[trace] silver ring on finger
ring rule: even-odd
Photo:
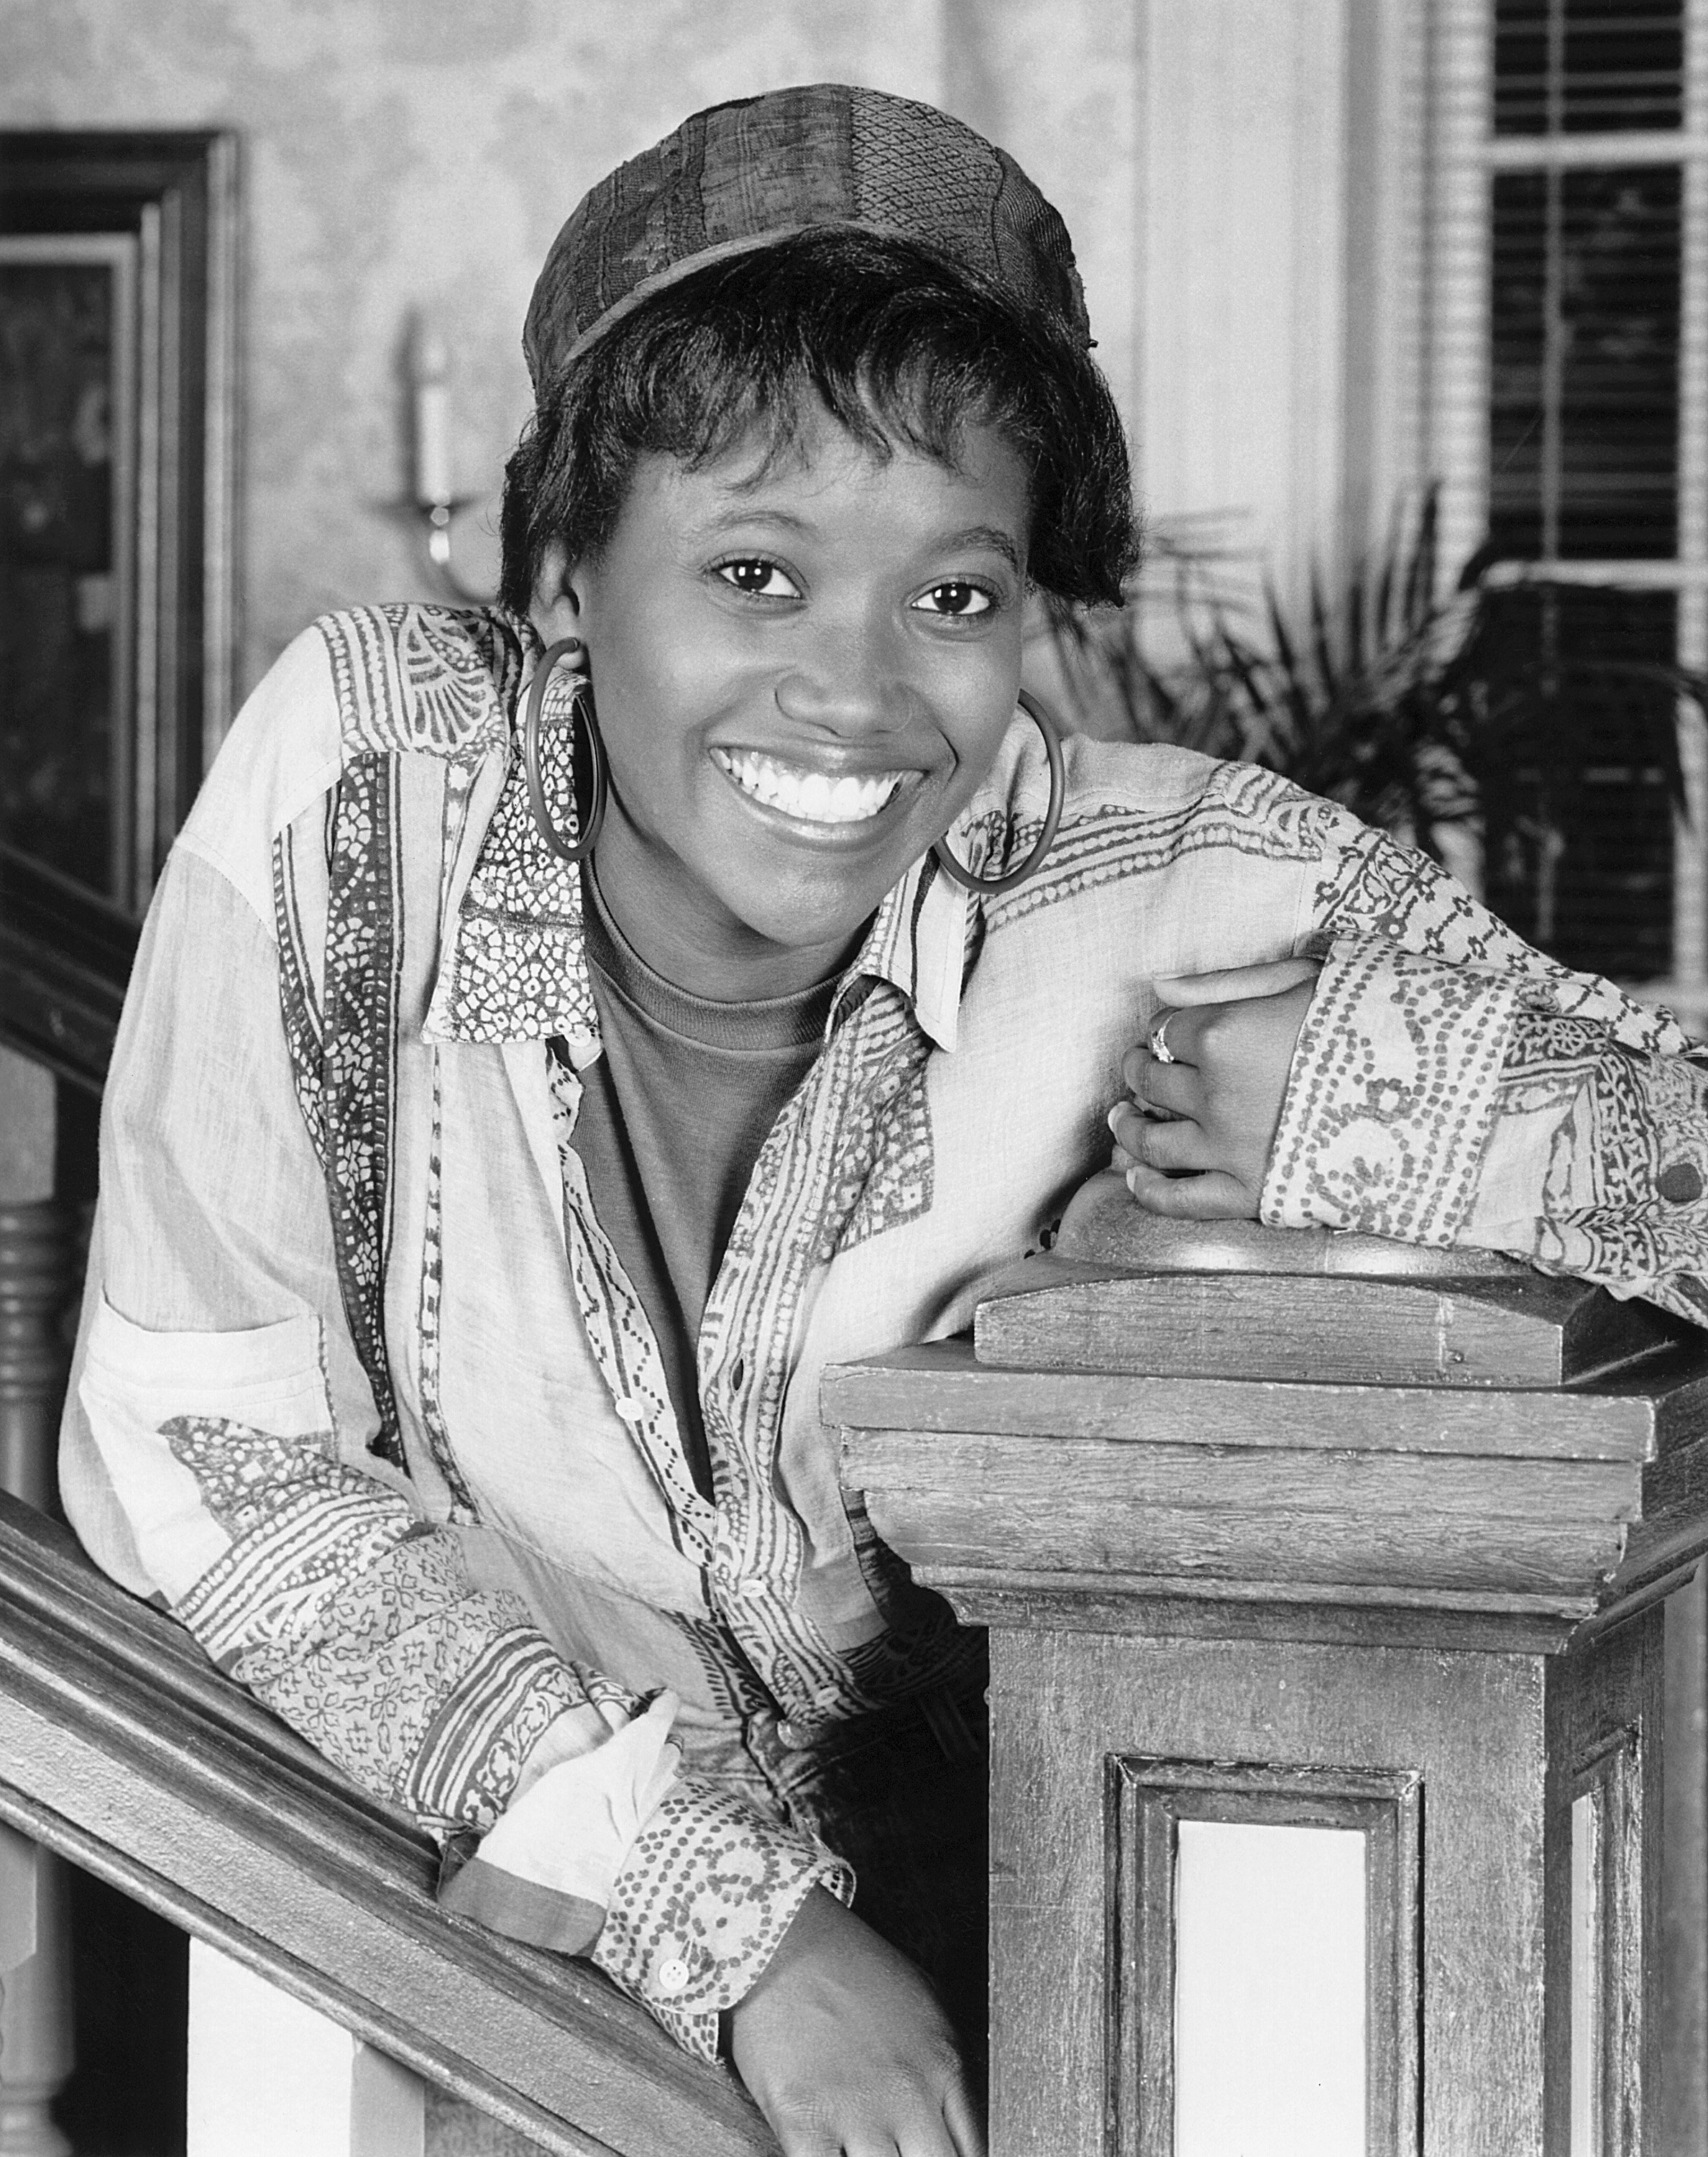
[[[1154,1025],[1148,1036],[1147,1046],[1151,1055],[1159,1063],[1165,1065],[1175,1063],[1178,1059],[1167,1044],[1166,1032],[1174,1013],[1167,1011]]]

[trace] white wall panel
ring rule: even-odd
[[[1097,356],[1129,422],[1137,415],[1140,317],[1138,205],[1135,172],[1139,139],[1140,0],[942,0],[937,96],[946,108],[1009,150],[1059,208],[1072,233],[1098,346]]]
[[[1185,2157],[1362,2157],[1366,2148],[1366,1835],[1339,1828],[1181,1820],[1176,1875],[1176,2154]]]
[[[1333,552],[1344,489],[1346,0],[1147,0],[1144,24],[1139,169],[1143,325],[1139,457],[1144,495],[1152,513],[1243,510],[1251,541],[1295,585],[1310,554]]]

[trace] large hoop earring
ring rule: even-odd
[[[1044,740],[1049,765],[1050,794],[1039,837],[1022,862],[1000,878],[989,878],[971,875],[950,853],[945,837],[934,844],[933,852],[940,867],[955,883],[977,894],[995,895],[1011,890],[1022,883],[1041,863],[1053,843],[1062,812],[1065,796],[1065,774],[1059,724],[1037,698],[1023,689],[1017,692],[1016,703],[1037,727]]]
[[[536,667],[527,700],[523,729],[522,754],[530,806],[535,825],[551,851],[567,863],[578,863],[592,852],[602,826],[607,803],[607,777],[603,748],[593,709],[589,683],[584,672],[577,672],[571,699],[571,724],[574,727],[574,746],[586,744],[592,774],[592,801],[584,816],[576,801],[578,837],[573,843],[566,840],[551,815],[542,780],[539,755],[539,733],[544,698],[551,676],[560,657],[572,660],[584,650],[580,640],[573,637],[556,641],[544,651]]]

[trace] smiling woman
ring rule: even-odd
[[[443,1843],[447,1906],[548,1949],[589,1956],[703,2058],[727,2051],[792,2157],[848,2149],[975,2157],[985,2018],[984,1646],[877,1537],[818,1401],[824,1367],[966,1327],[985,1280],[1042,1240],[1109,1144],[1142,1205],[1515,1249],[1701,1317],[1708,1172],[1702,1084],[1673,1024],[1531,953],[1434,867],[1268,774],[1170,749],[1057,740],[1019,694],[1021,609],[1030,584],[1073,602],[1117,599],[1134,547],[1125,456],[1061,222],[1008,157],[940,113],[866,90],[818,85],[703,112],[592,191],[554,244],[527,323],[538,409],[507,475],[503,605],[486,611],[391,606],[327,617],[287,651],[235,726],[162,878],[107,1090],[99,1238],[61,1463],[67,1509],[109,1572],[172,1609],[227,1671]]]
[[[671,265],[635,305],[588,329],[560,316],[551,265],[531,309],[528,344],[541,399],[535,423],[511,464],[505,508],[506,600],[553,641],[575,639],[589,653],[614,806],[597,873],[615,919],[656,950],[664,972],[724,997],[777,993],[833,973],[898,877],[957,821],[1012,722],[1019,681],[1022,599],[1032,582],[1067,600],[1117,600],[1136,551],[1124,440],[1109,393],[1089,361],[1077,281],[1039,306],[1060,265],[1023,245],[1011,208],[1007,274],[983,234],[962,234],[956,260],[913,234],[841,220]],[[586,208],[570,221],[552,260],[574,289]]]
[[[747,441],[697,469],[657,453],[640,461],[614,530],[599,553],[549,570],[537,618],[548,637],[580,636],[592,658],[613,806],[597,860],[600,885],[615,920],[666,976],[725,1000],[786,994],[839,971],[885,894],[959,817],[1012,723],[1019,674],[1029,486],[1021,462],[991,429],[969,425],[953,466],[903,445],[880,456],[823,414],[801,415],[786,456]]]

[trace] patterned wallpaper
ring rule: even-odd
[[[393,510],[406,486],[404,356],[410,311],[429,309],[445,335],[454,368],[457,482],[470,493],[489,493],[528,406],[519,328],[534,274],[557,229],[587,184],[698,106],[790,80],[849,79],[941,102],[1011,147],[1064,211],[1078,245],[1104,363],[1124,401],[1132,392],[1135,30],[1126,0],[769,0],[742,7],[689,0],[0,0],[0,126],[233,126],[242,136],[244,221],[243,682],[249,686],[301,625],[329,605],[431,593],[411,529]],[[496,551],[476,509],[458,528],[471,571],[493,574]]]

